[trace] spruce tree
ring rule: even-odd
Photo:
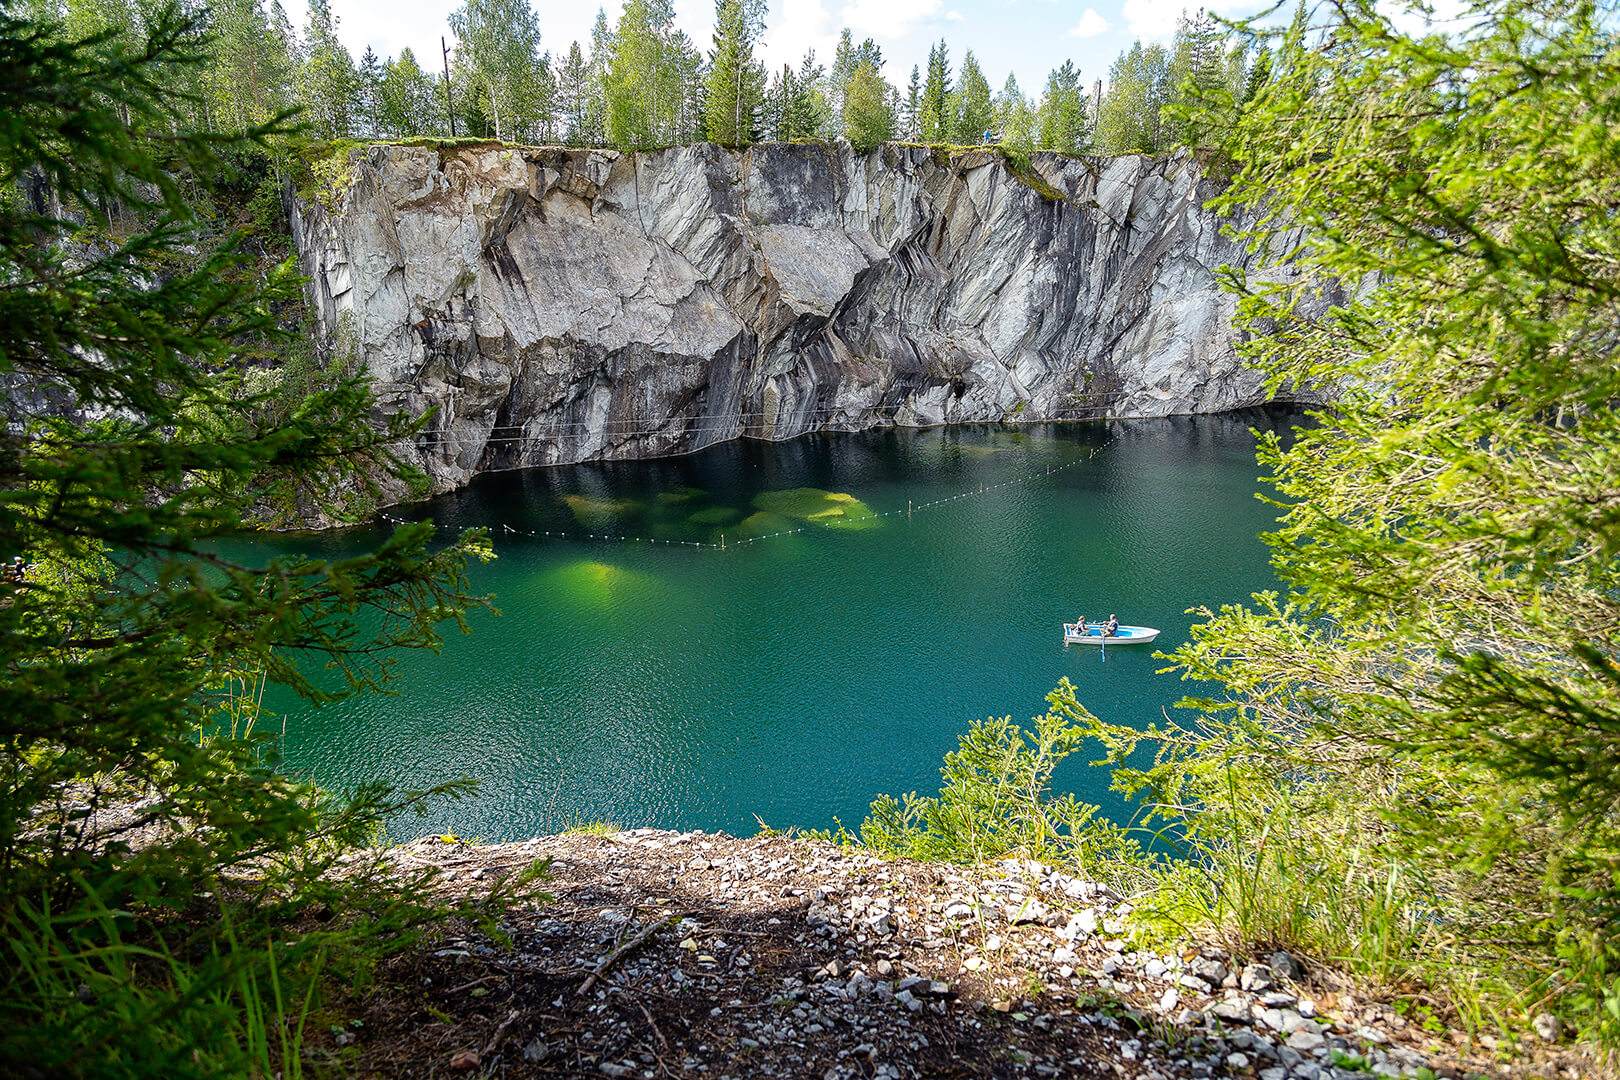
[[[1040,148],[1072,154],[1079,149],[1084,138],[1086,125],[1085,100],[1080,84],[1080,76],[1072,61],[1066,60],[1063,65],[1049,73],[1044,95],[1039,109],[1037,142]]]
[[[950,140],[952,125],[950,106],[952,98],[951,76],[946,43],[942,38],[930,51],[920,110],[919,131],[921,140],[926,143],[936,143]]]
[[[970,49],[964,55],[958,81],[958,87],[951,105],[952,116],[952,140],[963,145],[977,145],[984,141],[986,133],[994,121],[994,111],[990,87]]]
[[[275,500],[320,499],[343,474],[363,488],[410,426],[374,427],[366,385],[337,366],[308,394],[262,370],[263,351],[284,336],[272,311],[299,287],[288,266],[261,277],[240,234],[219,237],[189,201],[238,156],[289,132],[274,122],[235,139],[198,130],[190,120],[196,100],[175,97],[209,61],[202,20],[169,7],[152,9],[138,35],[74,38],[59,27],[0,14],[0,190],[30,178],[48,198],[0,200],[0,369],[8,395],[63,404],[0,429],[0,558],[29,564],[0,600],[0,940],[0,1074],[110,1078],[270,1075],[282,1067],[246,1020],[252,994],[304,993],[317,956],[344,977],[362,970],[402,928],[393,912],[409,881],[365,894],[363,922],[351,918],[369,862],[359,857],[342,883],[322,873],[375,834],[391,801],[380,787],[324,794],[279,772],[250,724],[259,686],[281,685],[321,700],[386,684],[390,646],[435,647],[439,623],[459,621],[470,604],[462,568],[489,548],[476,533],[439,545],[430,525],[401,527],[372,552],[334,561],[228,555],[226,546]],[[104,814],[121,802],[158,841],[138,846]],[[107,206],[134,208],[136,228],[109,236]]]
[[[905,96],[900,112],[900,126],[899,135],[904,139],[916,142],[920,137],[920,127],[922,104],[920,72],[918,66],[913,65]]]
[[[765,75],[763,66],[754,60],[753,47],[764,28],[764,0],[716,0],[715,27],[707,81],[706,110],[708,139],[727,145],[738,146],[754,141],[753,120],[755,111],[763,103]]]

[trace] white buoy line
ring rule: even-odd
[[[722,551],[785,536],[801,534],[813,527],[834,530],[880,519],[903,516],[910,518],[913,514],[950,505],[969,498],[988,494],[1059,474],[1087,463],[1099,452],[1119,439],[1117,435],[1087,452],[1085,456],[1063,465],[1046,467],[996,484],[985,485],[942,498],[920,503],[908,502],[907,507],[827,522],[812,522],[800,527],[727,541],[722,533],[719,542],[705,542],[562,530],[524,530],[502,523],[491,530],[508,535],[539,539],[627,543],[690,547]],[[396,526],[416,523],[378,510],[377,517]]]

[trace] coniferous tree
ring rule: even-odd
[[[1026,154],[1037,147],[1037,117],[1036,110],[1022,92],[1014,75],[1010,72],[1003,88],[994,103],[996,122],[1000,130],[1000,144]]]
[[[684,32],[674,31],[670,37],[670,53],[679,95],[679,103],[673,129],[667,139],[668,143],[681,143],[706,140],[710,137],[707,128],[707,67],[701,49]],[[757,123],[757,100],[754,114],[747,123],[751,131]],[[764,74],[756,72],[762,80]]]
[[[796,76],[786,118],[786,138],[793,140],[818,138],[824,135],[829,109],[822,87],[825,77],[824,67],[816,63],[814,49],[806,51]]]
[[[914,65],[911,72],[906,93],[898,114],[898,136],[909,141],[917,141],[920,137],[920,127],[922,104],[921,81],[919,67]]]
[[[985,136],[994,122],[994,110],[990,87],[970,49],[964,55],[958,78],[958,86],[951,107],[953,118],[950,137],[959,145],[976,145],[985,141]]]
[[[1086,131],[1085,98],[1081,87],[1079,72],[1071,61],[1066,60],[1063,65],[1049,73],[1044,95],[1038,113],[1037,141],[1040,148],[1072,154],[1082,147]]]
[[[83,40],[0,9],[0,178],[41,177],[67,214],[37,211],[29,199],[0,198],[0,366],[9,387],[57,397],[69,408],[0,428],[0,557],[22,556],[31,566],[0,602],[0,746],[0,911],[6,1020],[0,1027],[0,1073],[71,1078],[266,1075],[243,1016],[252,995],[305,988],[312,957],[367,956],[401,928],[381,888],[356,905],[351,877],[324,873],[380,829],[391,800],[377,787],[326,795],[276,770],[259,739],[229,722],[247,687],[274,684],[326,699],[386,682],[389,645],[433,647],[437,625],[467,610],[463,565],[489,551],[477,534],[441,547],[427,525],[401,527],[373,553],[331,562],[299,556],[261,562],[230,554],[229,543],[275,498],[322,497],[337,477],[387,468],[387,444],[411,433],[408,423],[375,430],[362,380],[334,368],[316,390],[264,390],[263,349],[281,338],[271,308],[294,297],[299,283],[283,270],[261,285],[241,235],[219,237],[193,202],[231,157],[259,154],[286,129],[272,125],[232,139],[196,128],[189,103],[174,96],[208,61],[203,17],[155,5],[130,35]],[[83,225],[107,227],[107,205],[138,207],[137,228],[87,254],[72,234]],[[111,806],[137,803],[141,823],[163,839],[139,848],[93,824]],[[288,928],[317,898],[332,927]],[[320,690],[310,675],[330,661]]]
[[[568,54],[559,67],[557,75],[557,105],[558,123],[563,140],[570,146],[590,145],[592,84],[590,66],[578,41],[571,44]]]
[[[344,138],[357,134],[358,78],[352,56],[336,35],[338,20],[330,10],[329,0],[308,0],[304,53],[297,79],[299,102],[306,109],[309,122],[318,134],[326,138]]]
[[[1241,104],[1246,104],[1254,99],[1269,79],[1271,70],[1271,53],[1269,47],[1262,44],[1249,67],[1240,99]]]
[[[830,106],[826,125],[828,137],[837,138],[845,135],[844,118],[845,96],[856,65],[855,49],[851,31],[845,26],[840,32],[833,59],[827,74],[825,95]]]
[[[381,136],[381,115],[380,88],[383,72],[382,63],[372,47],[368,44],[356,69],[357,126],[362,137],[376,138]]]
[[[1211,17],[1201,8],[1192,18],[1182,15],[1170,49],[1164,105],[1168,110],[1162,118],[1161,145],[1197,146],[1214,128],[1230,126],[1234,97],[1229,82],[1228,62],[1223,33]]]
[[[919,116],[919,136],[924,143],[935,143],[946,141],[951,137],[952,121],[950,106],[952,95],[951,75],[946,44],[942,38],[930,51]]]
[[[610,94],[610,71],[615,48],[616,37],[604,10],[599,8],[592,30],[588,58],[588,94],[586,100],[586,125],[579,141],[587,146],[604,146],[608,144],[607,128],[608,102]]]
[[[726,145],[744,145],[754,140],[753,114],[763,104],[765,85],[764,67],[754,59],[753,47],[764,28],[765,0],[716,0],[714,39],[706,87],[707,138]]]

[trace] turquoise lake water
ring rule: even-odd
[[[499,559],[472,571],[475,590],[494,593],[501,616],[475,615],[473,635],[451,634],[441,654],[405,654],[398,696],[364,696],[319,708],[280,700],[286,766],[331,787],[378,779],[413,788],[466,775],[481,783],[477,795],[397,824],[401,836],[440,830],[497,841],[593,821],[753,833],[757,828],[855,826],[877,793],[936,792],[940,760],[974,719],[1009,714],[1021,722],[1044,709],[1044,696],[1065,676],[1102,718],[1145,726],[1190,689],[1152,654],[1186,640],[1192,607],[1238,601],[1275,583],[1258,533],[1272,526],[1275,510],[1261,502],[1250,428],[1286,430],[1299,416],[1272,410],[1222,416],[1033,427],[908,430],[814,435],[783,443],[735,442],[677,459],[570,466],[484,475],[463,491],[389,512],[453,529],[491,526]],[[1081,613],[1164,630],[1156,645],[1107,650],[1062,644],[1060,623]],[[336,556],[379,541],[380,527],[268,542],[265,547]],[[1107,793],[1107,775],[1071,759],[1059,782],[1118,817],[1131,811]],[[522,536],[507,531],[570,533],[571,538]],[[867,511],[890,516],[838,526]],[[784,532],[748,545],[745,535]]]

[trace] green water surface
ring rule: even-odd
[[[1272,524],[1273,510],[1260,502],[1250,427],[1285,429],[1299,417],[1283,412],[1020,428],[963,428],[814,435],[783,443],[735,442],[680,459],[583,465],[484,475],[463,491],[389,512],[455,529],[491,526],[499,559],[472,572],[475,590],[494,592],[501,616],[475,616],[472,636],[451,635],[442,653],[405,655],[398,696],[365,696],[318,708],[283,699],[285,764],[334,788],[376,779],[411,788],[465,775],[481,782],[478,795],[397,825],[400,832],[447,831],[495,841],[591,822],[755,832],[756,817],[775,828],[857,824],[878,792],[937,791],[939,762],[972,720],[994,714],[1026,720],[1065,675],[1100,717],[1142,725],[1156,719],[1189,688],[1152,655],[1186,640],[1190,607],[1238,601],[1274,583],[1258,533]],[[1062,644],[1060,623],[1082,613],[1163,629],[1156,646],[1107,650]],[[385,526],[265,542],[275,548],[335,556],[377,543]],[[1107,777],[1075,760],[1060,773],[1061,782],[1118,817],[1130,812],[1106,793]]]

